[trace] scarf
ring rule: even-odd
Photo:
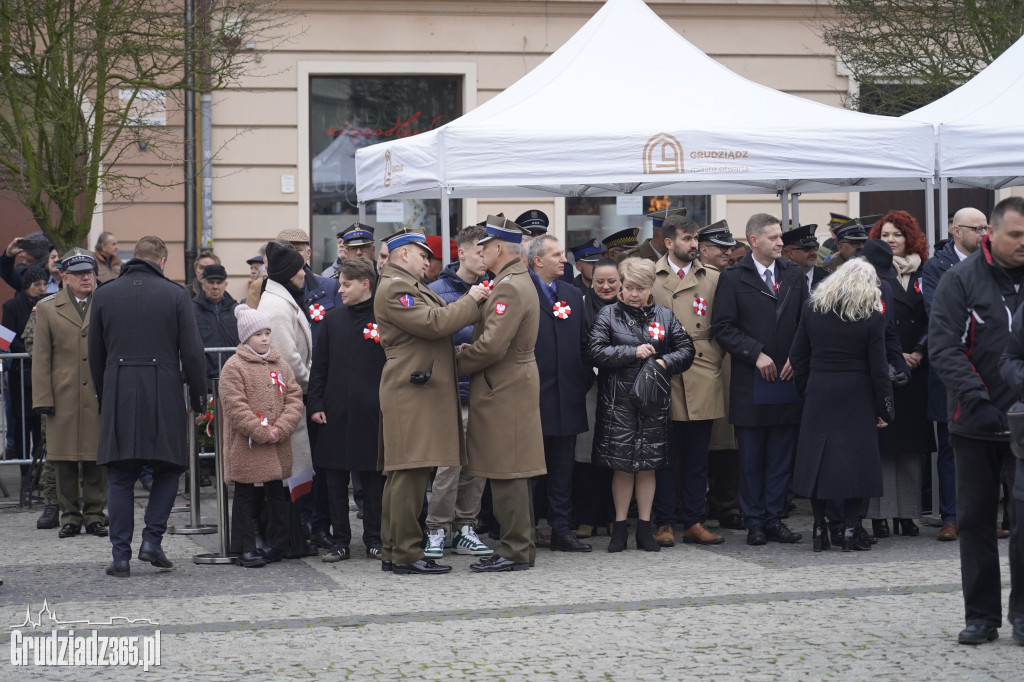
[[[273,349],[269,350],[265,353],[259,353],[255,351],[252,347],[251,347],[247,343],[243,344],[246,349],[262,359],[267,360],[272,350]]]
[[[902,288],[906,291],[910,282],[911,275],[915,273],[921,267],[921,258],[918,254],[912,253],[905,257],[893,256],[893,263],[898,272],[898,280]]]

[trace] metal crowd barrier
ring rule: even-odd
[[[216,496],[219,542],[219,554],[208,553],[195,555],[192,560],[197,564],[210,564],[215,565],[232,564],[236,562],[236,557],[231,556],[229,552],[230,544],[230,528],[228,514],[228,488],[224,477],[223,448],[223,420],[216,417],[214,430],[216,474]],[[212,379],[212,390],[214,405],[219,405],[219,379]],[[196,486],[192,504],[198,508],[198,488]],[[195,487],[196,475],[192,474],[191,481]]]

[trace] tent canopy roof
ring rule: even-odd
[[[374,145],[356,151],[357,187],[360,201],[392,197],[436,197],[443,186],[452,197],[493,196],[599,196],[630,194],[774,193],[783,188],[801,192],[860,190],[879,183],[887,188],[921,188],[934,171],[932,131],[928,124],[843,110],[786,94],[742,78],[711,59],[679,35],[640,0],[610,0],[573,37],[534,70],[488,102],[441,128],[409,138]]]

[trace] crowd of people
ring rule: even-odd
[[[364,553],[392,574],[443,574],[452,568],[439,562],[447,550],[476,557],[473,572],[520,571],[534,567],[538,549],[591,553],[590,537],[607,532],[609,553],[634,547],[653,553],[682,541],[710,546],[727,540],[711,527],[745,530],[749,546],[803,541],[786,523],[796,495],[810,499],[812,513],[811,550],[865,551],[890,535],[917,536],[924,504],[941,514],[940,541],[960,541],[967,626],[958,641],[974,645],[995,639],[1002,621],[997,538],[1010,537],[1011,596],[1008,613],[1017,641],[1024,644],[1024,552],[1016,520],[1024,510],[1024,435],[1011,429],[1015,400],[1024,400],[1024,318],[1017,300],[1024,275],[1024,198],[1000,201],[990,217],[968,207],[952,216],[949,240],[931,250],[917,221],[904,210],[857,220],[832,214],[832,238],[820,245],[812,225],[786,227],[768,213],[751,215],[738,242],[725,220],[701,227],[678,208],[655,212],[652,238],[638,244],[636,227],[571,247],[574,270],[542,211],[529,210],[514,221],[498,214],[461,230],[450,243],[404,228],[376,243],[372,227],[358,223],[339,233],[337,259],[321,276],[312,272],[308,234],[287,228],[250,260],[251,278],[244,304],[226,292],[227,272],[213,251],[199,254],[190,292],[163,277],[168,249],[156,236],[139,239],[132,260],[121,264],[114,235],[102,234],[94,252],[74,248],[60,258],[35,235],[14,241],[0,258],[0,275],[21,293],[5,305],[3,323],[32,356],[25,399],[9,401],[13,418],[26,420],[25,439],[8,445],[27,453],[49,433],[42,528],[60,527],[59,538],[110,535],[110,576],[130,576],[134,488],[140,479],[150,493],[138,558],[164,569],[173,566],[160,546],[180,477],[187,465],[187,409],[221,422],[225,480],[234,484],[231,549],[246,568],[309,555],[334,563],[351,557],[350,489],[358,506]],[[931,453],[938,451],[938,490],[930,490]],[[203,348],[236,348],[227,361]],[[219,386],[220,404],[207,404],[214,381]]]

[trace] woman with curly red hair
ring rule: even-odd
[[[876,538],[889,536],[888,518],[893,518],[893,533],[914,536],[919,535],[919,528],[913,521],[921,515],[921,496],[922,458],[935,449],[933,426],[927,417],[928,387],[927,350],[927,317],[921,290],[923,263],[928,259],[928,243],[915,218],[905,211],[896,210],[887,212],[872,228],[868,236],[886,242],[892,249],[897,277],[884,280],[892,290],[893,315],[907,366],[911,371],[911,380],[907,386],[894,389],[895,419],[891,426],[878,432],[883,476],[883,497],[871,499],[868,511]]]

